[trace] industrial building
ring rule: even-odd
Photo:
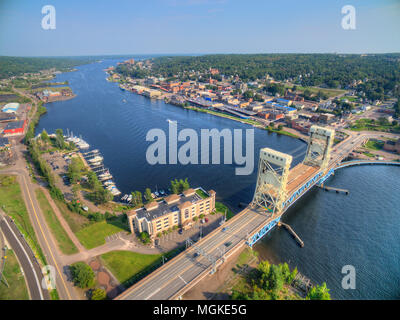
[[[10,103],[6,104],[2,109],[2,112],[7,113],[16,113],[18,111],[20,104],[18,103]]]
[[[3,133],[5,137],[18,135],[23,134],[25,129],[26,123],[26,121],[18,121],[14,122],[9,122],[4,129]]]
[[[136,232],[147,232],[152,238],[158,234],[177,226],[179,226],[184,229],[190,228],[193,224],[193,218],[202,215],[207,215],[215,210],[215,191],[211,190],[207,192],[200,188],[195,189],[188,189],[179,195],[173,194],[166,197],[161,201],[154,201],[147,204],[143,207],[127,214],[130,228],[132,233]],[[205,195],[203,198],[199,193]],[[197,190],[200,190],[198,194]]]

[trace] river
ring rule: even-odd
[[[58,128],[71,130],[89,143],[92,149],[99,149],[104,157],[104,163],[110,170],[119,189],[124,193],[149,187],[153,190],[168,188],[171,179],[187,177],[192,187],[201,186],[205,189],[214,189],[218,199],[237,211],[239,202],[251,202],[255,186],[259,148],[268,147],[294,155],[293,165],[297,163],[304,157],[306,145],[297,139],[271,134],[264,130],[255,129],[254,157],[254,172],[246,176],[235,175],[236,164],[206,165],[150,165],[146,159],[146,150],[150,144],[145,138],[149,130],[159,128],[168,133],[169,120],[177,121],[178,129],[193,128],[200,134],[200,129],[251,129],[249,125],[203,113],[187,110],[159,101],[153,101],[139,95],[119,89],[117,84],[106,81],[106,75],[103,69],[116,64],[118,60],[106,60],[100,63],[79,66],[77,71],[57,75],[54,81],[68,81],[77,98],[47,104],[48,113],[41,117],[36,133],[45,128],[50,134]],[[291,225],[306,244],[301,250],[284,229],[275,229],[254,247],[262,257],[267,257],[276,262],[288,261],[291,267],[295,266],[315,283],[326,281],[334,299],[400,299],[400,244],[398,237],[400,222],[400,214],[397,203],[400,186],[399,182],[400,172],[398,167],[367,166],[343,169],[328,181],[328,185],[350,189],[350,194],[346,195],[313,190],[285,214],[283,220]],[[344,265],[354,265],[356,272],[356,290],[344,290],[341,286],[342,275],[341,270]],[[221,145],[221,158],[224,153]]]

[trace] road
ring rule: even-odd
[[[60,299],[65,300],[78,299],[78,296],[73,286],[72,282],[68,281],[67,267],[63,262],[63,260],[54,238],[46,223],[44,216],[38,204],[34,191],[38,186],[33,184],[29,175],[25,167],[25,161],[23,157],[25,146],[21,144],[14,145],[14,150],[17,154],[17,162],[13,167],[1,170],[0,169],[0,174],[7,174],[16,175],[21,187],[21,193],[38,240],[46,258],[48,265],[53,266],[56,272],[56,288],[59,295]]]
[[[197,283],[211,271],[212,267],[212,263],[205,257],[201,255],[195,257],[195,249],[191,247],[133,286],[120,295],[115,299],[122,300],[139,300],[158,299],[162,300],[174,298],[178,298],[182,294]],[[268,218],[271,220],[276,218],[267,217],[264,212],[249,208],[246,209],[199,241],[195,245],[205,251],[209,257],[217,260],[217,265],[222,263],[222,255],[226,259],[228,255],[239,249],[244,245],[249,235],[259,230],[260,226],[265,224]],[[351,133],[348,138],[337,145],[331,153],[330,167],[347,156],[352,150],[360,145],[367,139],[382,134],[371,133],[363,134]],[[231,242],[228,248],[224,244]]]
[[[5,215],[1,210],[0,213],[0,229],[4,236],[16,255],[19,262],[23,270],[27,285],[29,290],[30,298],[33,300],[50,300],[49,292],[42,288],[43,275],[41,271],[41,268],[34,255],[34,254],[22,235],[17,228],[11,219]]]

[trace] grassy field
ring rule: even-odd
[[[325,94],[329,97],[333,97],[337,96],[346,92],[346,90],[336,89],[332,89],[313,87],[304,87],[296,85],[298,91],[303,91],[303,92],[308,89],[311,93],[316,94],[320,91]],[[286,88],[291,88],[294,86],[292,85],[285,85]]]
[[[121,284],[125,283],[135,276],[142,272],[146,271],[146,269],[159,262],[161,258],[161,254],[153,255],[149,255],[141,254],[129,251],[112,251],[100,256],[105,265],[113,274],[118,280]]]
[[[42,190],[38,189],[36,191],[36,196],[47,223],[56,239],[58,246],[63,253],[68,255],[69,254],[73,254],[78,252],[78,250],[60,223],[58,219],[44,194]]]
[[[73,232],[76,233],[82,229],[90,225],[90,220],[85,217],[77,213],[73,212],[69,210],[66,204],[61,201],[57,200],[54,200],[65,220],[66,220],[70,227]]]
[[[384,143],[383,141],[372,140],[368,140],[368,141],[365,145],[366,148],[372,150],[379,150],[383,149]]]
[[[91,249],[101,245],[105,244],[105,238],[113,234],[123,231],[127,231],[127,227],[120,222],[120,219],[115,221],[109,222],[105,221],[94,223],[76,232],[76,235],[84,247],[88,249]]]
[[[32,249],[43,264],[46,264],[46,259],[38,243],[36,235],[31,223],[24,201],[21,194],[21,188],[15,176],[0,175],[0,205],[4,212],[11,217],[12,217],[18,228],[25,238]]]
[[[399,124],[393,125],[390,123],[380,123],[379,121],[375,121],[372,119],[363,119],[365,118],[357,120],[356,121],[350,128],[351,130],[356,131],[371,131],[392,132],[400,132],[400,126]]]
[[[227,220],[228,220],[234,216],[233,212],[225,205],[223,203],[219,202],[216,201],[215,204],[216,211],[222,214],[225,214],[225,211],[227,211]]]
[[[299,138],[299,136],[297,136],[297,135],[290,132],[289,132],[282,130],[284,129],[280,130],[276,128],[267,127],[266,129],[267,131],[277,133],[279,135],[284,135],[295,138]]]
[[[15,255],[12,250],[8,250],[6,255],[7,255],[6,263],[4,269],[4,276],[8,283],[10,287],[9,288],[2,282],[0,282],[0,300],[29,300],[29,296],[25,280],[18,262]]]

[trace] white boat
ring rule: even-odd
[[[115,183],[111,180],[108,180],[102,183],[106,186],[108,186],[113,184]]]
[[[121,199],[123,201],[127,200],[128,196],[126,193]]]
[[[130,203],[132,200],[132,195],[129,195],[127,199],[127,203],[128,201]]]
[[[112,179],[112,176],[110,175],[106,175],[108,176],[99,177],[99,180],[102,181],[108,180]]]
[[[94,158],[87,160],[87,161],[91,163],[95,163],[99,162],[103,160],[103,157],[99,156],[95,156]]]
[[[159,192],[157,191],[154,192],[154,193],[157,198],[160,196]]]

